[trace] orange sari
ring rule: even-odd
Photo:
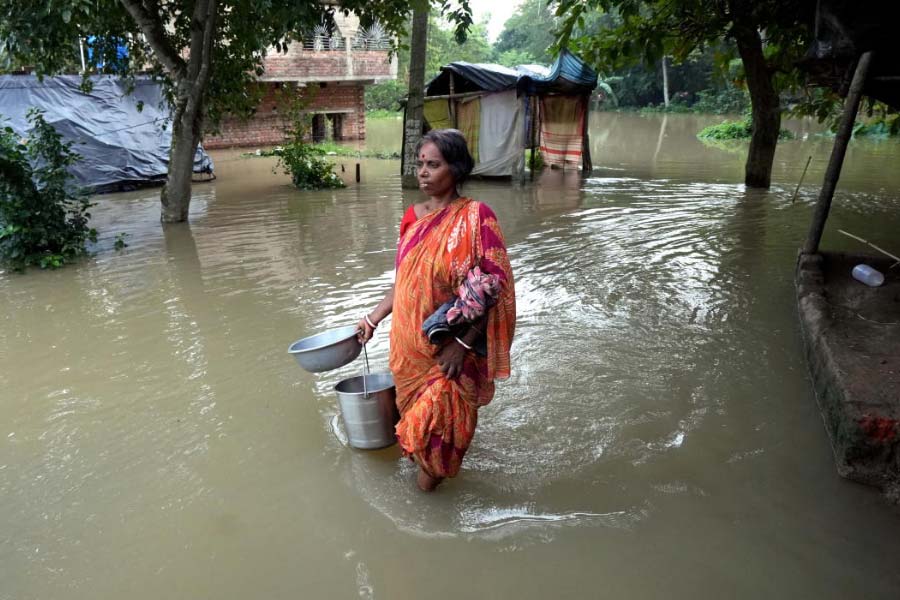
[[[390,365],[397,391],[396,400],[401,416],[395,432],[405,455],[410,456],[432,477],[453,477],[458,473],[464,455],[472,440],[477,422],[477,409],[489,403],[494,395],[494,380],[508,378],[510,373],[509,353],[515,327],[515,303],[513,277],[502,234],[493,211],[485,205],[467,198],[459,198],[443,209],[434,212],[402,228],[397,257],[390,346]],[[422,324],[436,309],[451,298],[469,270],[477,267],[500,278],[501,289],[496,302],[488,311],[486,324],[487,356],[481,357],[472,352],[466,352],[461,376],[449,381],[442,373],[434,357],[438,347],[430,343],[422,330]]]

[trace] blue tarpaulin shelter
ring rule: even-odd
[[[171,116],[160,85],[148,79],[137,80],[131,94],[117,77],[109,76],[91,77],[92,91],[86,92],[81,89],[82,77],[75,75],[39,78],[31,75],[2,75],[0,79],[0,127],[11,127],[20,137],[27,137],[31,127],[25,116],[32,106],[44,111],[46,121],[55,127],[65,141],[73,142],[72,149],[82,156],[82,160],[69,168],[79,184],[98,192],[124,189],[147,183],[164,182],[167,174],[171,141]],[[194,156],[194,172],[213,174],[213,162],[201,147]]]

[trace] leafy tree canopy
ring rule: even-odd
[[[776,86],[782,89],[797,84],[799,76],[794,64],[808,48],[812,32],[808,22],[814,0],[560,0],[555,11],[560,20],[558,47],[569,46],[602,70],[608,72],[642,62],[646,65],[656,64],[664,55],[672,57],[675,63],[685,62],[700,52],[713,48],[715,65],[721,73],[726,73],[736,57],[734,44],[722,42],[734,38],[737,25],[745,24],[763,31],[767,66],[776,77]]]
[[[172,95],[178,80],[200,67],[190,60],[192,52],[200,53],[196,34],[196,9],[203,8],[216,19],[209,65],[215,77],[210,77],[205,99],[207,118],[214,122],[226,112],[248,114],[255,108],[257,100],[249,84],[262,73],[264,54],[273,51],[284,51],[290,42],[322,23],[328,24],[336,11],[356,13],[364,26],[378,20],[392,35],[401,35],[407,23],[407,14],[416,0],[342,0],[340,7],[311,0],[273,0],[265,2],[250,0],[185,0],[162,2],[154,0],[64,0],[51,3],[14,0],[0,0],[0,69],[9,69],[18,64],[28,64],[39,76],[69,71],[80,64],[78,40],[86,41],[96,72],[116,74],[128,80],[140,72],[152,75],[167,83]],[[435,3],[456,29],[454,34],[463,38],[471,20],[468,0],[439,0]]]
[[[501,64],[507,64],[512,59],[517,60],[512,64],[523,64],[528,63],[549,64],[554,59],[550,49],[557,39],[554,33],[560,23],[554,12],[555,1],[542,0],[525,0],[507,21],[494,46],[498,58],[509,52],[521,53],[517,56],[507,54],[507,60],[500,59]]]

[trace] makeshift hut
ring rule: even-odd
[[[539,148],[544,164],[562,167],[581,166],[586,172],[592,168],[588,142],[587,114],[590,96],[597,84],[597,74],[579,58],[564,49],[551,68],[535,65],[526,65],[510,68],[494,64],[474,64],[458,61],[442,67],[440,72],[425,88],[424,116],[430,129],[453,127],[462,131],[467,140],[475,162],[474,175],[489,176],[521,176],[524,172],[525,150]],[[534,168],[532,151],[532,173]]]

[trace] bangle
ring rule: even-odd
[[[454,337],[455,341],[457,342],[467,350],[471,351],[473,347],[469,345],[464,342],[458,337]]]
[[[377,324],[374,324],[370,319],[368,314],[364,315],[364,317],[367,324],[374,329],[377,328]]]

